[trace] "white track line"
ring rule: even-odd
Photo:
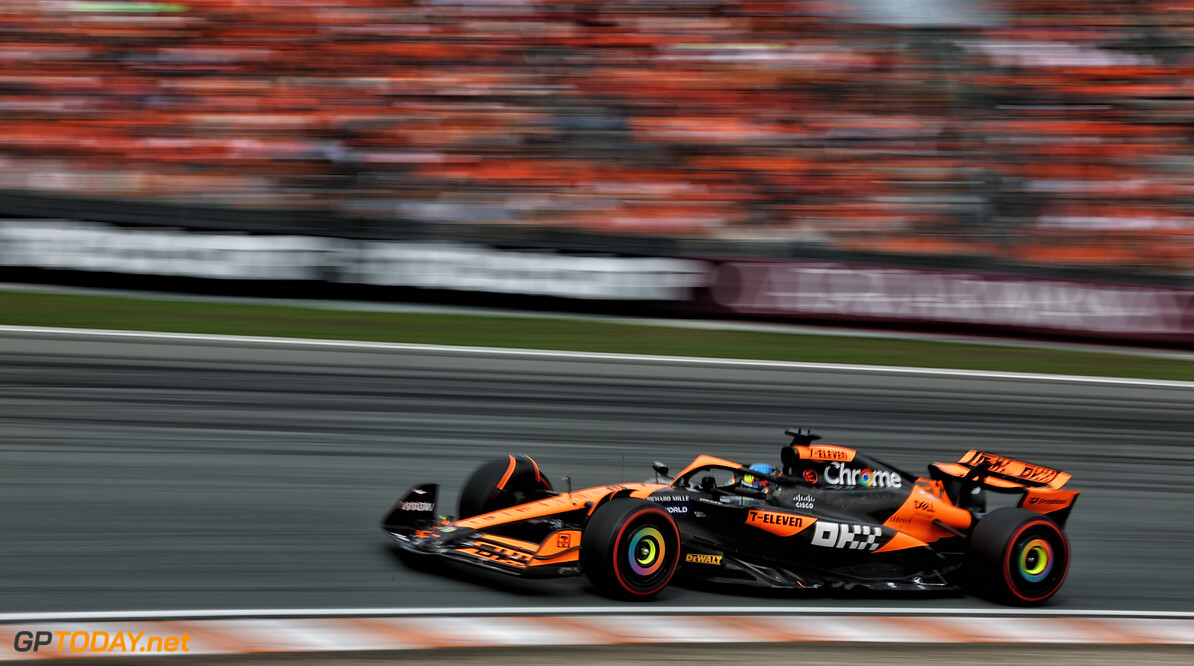
[[[1187,381],[970,370],[871,365],[670,356],[462,346],[447,346],[422,344],[205,334],[13,326],[0,326],[0,334],[53,335],[85,338],[96,337],[205,343],[268,345],[282,347],[399,351],[430,354],[462,354],[517,358],[560,359],[649,363],[663,363],[677,365],[735,367],[764,367],[821,371],[1023,380],[1178,388],[1194,388],[1194,382]]]
[[[422,608],[397,607],[389,608],[323,608],[203,609],[0,613],[0,623],[131,620],[229,619],[252,618],[388,617],[477,616],[535,616],[558,615],[581,616],[618,615],[629,616],[658,615],[693,615],[850,616],[854,615],[988,617],[1002,616],[1025,617],[1087,617],[1194,620],[1194,611],[1169,611],[1090,609],[1014,608],[974,608],[801,606],[777,607],[762,613],[758,606],[627,606],[502,607]]]

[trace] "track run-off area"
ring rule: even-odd
[[[0,659],[126,654],[90,650],[120,635],[188,639],[189,654],[624,644],[842,642],[928,644],[1018,643],[1194,645],[1194,578],[1188,566],[1194,542],[1188,519],[1194,480],[1194,383],[812,364],[57,329],[0,328],[0,627]],[[1082,494],[1067,527],[1074,561],[1064,589],[1041,609],[1010,609],[965,595],[755,594],[672,586],[654,602],[629,604],[599,597],[583,578],[524,582],[495,576],[413,571],[397,558],[377,524],[384,511],[412,484],[441,482],[441,512],[451,513],[464,478],[486,459],[520,451],[533,455],[559,489],[568,475],[574,488],[650,477],[654,459],[678,468],[703,452],[745,462],[777,462],[785,427],[810,427],[828,442],[857,448],[914,473],[977,448],[1066,470]],[[59,650],[16,651],[21,632],[51,634]]]

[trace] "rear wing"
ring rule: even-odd
[[[929,467],[939,470],[947,476],[978,483],[993,489],[1043,488],[1058,490],[1070,480],[1071,475],[1061,471],[985,452],[970,450],[956,463],[935,463]]]
[[[934,463],[928,466],[932,479],[944,482],[945,489],[957,505],[963,508],[983,509],[975,496],[982,488],[1020,496],[1017,506],[1050,516],[1063,526],[1080,491],[1061,490],[1072,476],[1062,471],[986,452],[970,450],[956,463]]]

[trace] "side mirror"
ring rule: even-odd
[[[659,461],[652,462],[652,468],[656,473],[656,474],[668,479],[672,478],[668,475],[669,467],[663,463]]]

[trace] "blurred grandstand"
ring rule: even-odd
[[[687,250],[780,256],[830,252],[880,254],[888,258],[1153,276],[1187,285],[1194,270],[1194,67],[1194,2],[1179,0],[1013,0],[985,3],[941,20],[876,13],[884,3],[801,0],[5,0],[0,5],[0,198],[5,216],[103,217],[109,221],[280,227],[401,238],[418,231],[489,239],[578,238],[631,250],[654,239],[688,240]]]

